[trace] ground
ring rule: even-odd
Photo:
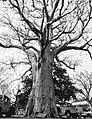
[[[24,117],[22,115],[14,115],[13,117],[9,118],[8,117],[6,118],[6,117],[4,117],[2,118],[1,116],[0,119],[46,119],[46,118],[30,118],[30,117]],[[91,117],[86,117],[87,118],[79,117],[79,118],[66,118],[66,117],[59,118],[59,119],[92,119]],[[52,119],[52,118],[47,118],[47,119]],[[58,118],[53,118],[53,119],[58,119]]]
[[[17,117],[12,117],[10,118],[0,118],[1,119],[43,119],[43,118],[29,118]],[[87,117],[85,118],[79,118],[82,119],[92,119],[92,118]],[[76,119],[74,118],[65,118],[68,119]],[[45,117],[44,119],[47,119]],[[55,119],[56,119],[56,118],[55,117]]]

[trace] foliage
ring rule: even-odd
[[[16,104],[19,108],[22,107],[20,108],[25,108],[27,104],[28,100],[28,98],[32,89],[32,78],[31,80],[29,76],[25,76],[22,81],[23,87],[22,92],[19,88],[19,90],[16,96],[16,103],[18,104]]]
[[[55,87],[55,94],[57,98],[57,100],[62,102],[63,104],[66,100],[70,100],[71,98],[76,99],[76,94],[77,90],[74,86],[73,81],[69,76],[67,73],[67,70],[63,68],[57,64],[54,64],[53,75],[53,79]]]

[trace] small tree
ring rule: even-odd
[[[86,100],[89,104],[91,108],[92,111],[92,73],[88,73],[86,70],[84,73],[82,71],[79,76],[78,74],[76,78],[75,77],[76,81],[76,86],[79,90],[79,95],[80,95],[82,99]]]
[[[76,94],[77,90],[74,86],[73,81],[69,76],[67,73],[66,69],[64,69],[60,66],[62,65],[57,64],[54,64],[53,74],[53,78],[55,89],[55,95],[58,101],[62,101],[60,102],[65,103],[65,101],[69,101],[71,98],[76,99]]]
[[[17,100],[17,105],[20,105],[21,108],[25,109],[29,98],[30,93],[32,90],[32,78],[31,80],[29,76],[25,76],[22,81],[23,86],[22,91],[17,94],[17,98],[18,102]]]

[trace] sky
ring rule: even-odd
[[[78,61],[78,63],[76,67],[75,66],[75,70],[70,69],[64,66],[67,70],[68,74],[72,77],[75,76],[75,75],[80,73],[81,72],[89,71],[87,72],[91,73],[92,71],[92,60],[87,52],[83,51],[77,51],[71,50],[73,51],[68,51],[67,53],[63,53],[59,55],[60,59],[64,59],[62,58],[67,56],[68,58],[69,56],[69,60],[73,62]]]
[[[7,89],[11,89],[12,93],[17,94],[15,93],[17,93],[18,86],[20,86],[20,89],[23,88],[23,87],[20,81],[16,79],[18,79],[22,76],[20,75],[25,72],[25,71],[28,67],[22,64],[17,66],[16,68],[15,66],[15,70],[9,67],[11,66],[4,64],[3,65],[4,62],[8,64],[10,61],[9,60],[15,59],[17,59],[13,61],[20,61],[21,57],[22,59],[26,57],[25,56],[24,57],[23,52],[21,52],[16,49],[11,49],[13,50],[9,49],[6,49],[0,48],[0,68],[3,67],[5,71],[2,73],[0,73],[0,78],[1,80],[5,80],[5,82],[3,83],[9,84],[9,88]],[[2,92],[0,89],[0,94],[2,94]],[[12,98],[14,98],[14,95],[12,94]],[[7,95],[10,97],[11,97],[9,94]],[[7,92],[7,91],[8,90],[4,91]],[[11,82],[12,80],[12,84]],[[8,68],[10,69],[7,69]],[[14,80],[16,81],[13,81]]]
[[[70,73],[74,72],[77,73],[84,72],[85,70],[89,72],[89,73],[92,72],[92,61],[88,53],[82,52],[77,54],[76,54],[74,58],[79,60],[79,64],[80,65],[76,66],[75,71],[70,70]]]

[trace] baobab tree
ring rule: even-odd
[[[34,117],[38,115],[42,115],[48,117],[58,117],[58,115],[55,103],[54,88],[52,77],[53,62],[56,60],[62,63],[68,67],[69,67],[73,69],[76,67],[70,67],[67,62],[60,60],[59,55],[66,52],[67,51],[74,50],[72,51],[79,50],[84,51],[88,53],[91,57],[90,49],[91,45],[91,40],[92,40],[91,36],[89,36],[91,31],[91,27],[89,27],[91,22],[91,16],[92,6],[91,0],[26,0],[3,0],[0,2],[1,6],[1,15],[0,20],[2,27],[3,30],[0,35],[0,47],[7,48],[16,48],[23,51],[28,57],[29,62],[31,67],[30,70],[32,70],[33,80],[33,86],[32,90],[30,94],[29,101],[27,107],[26,115],[30,115]]]

